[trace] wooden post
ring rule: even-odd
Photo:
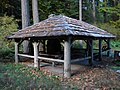
[[[18,61],[18,52],[19,48],[18,50],[19,47],[17,42],[15,42],[15,62],[17,65]]]
[[[87,40],[86,44],[86,48],[87,52],[86,50],[87,54],[86,52],[86,57],[90,56],[89,55],[90,50],[89,47],[90,49],[89,40]]]
[[[43,40],[43,51],[45,54],[46,51],[45,40]]]
[[[102,40],[100,38],[99,43],[99,61],[103,60],[102,59]]]
[[[71,74],[71,39],[69,37],[68,40],[65,40],[64,45],[64,77],[70,78]]]
[[[91,59],[89,59],[89,65],[92,65],[93,63],[93,40],[91,40],[89,41],[90,47],[90,53]]]
[[[38,43],[36,42],[33,43],[34,51],[34,67],[35,67],[39,68],[39,64],[38,57]]]
[[[111,49],[110,40],[109,38],[107,43],[109,51],[108,50],[107,56],[110,57],[111,50],[110,52]]]

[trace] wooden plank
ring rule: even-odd
[[[15,63],[18,63],[19,59],[18,61],[18,54],[19,48],[18,50],[19,47],[17,42],[15,42]]]
[[[20,56],[31,58],[34,58],[34,56],[23,54],[17,54]]]
[[[43,57],[38,56],[38,59],[51,61],[59,62],[63,62],[64,64],[64,60],[56,59]]]
[[[64,45],[64,77],[70,78],[71,74],[71,39],[69,37],[68,40],[65,40]]]

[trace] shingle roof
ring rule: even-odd
[[[11,39],[18,38],[22,38],[37,37],[47,37],[51,36],[55,37],[64,36],[70,36],[68,35],[75,36],[82,36],[89,37],[102,38],[100,37],[105,38],[114,38],[115,36],[97,27],[87,23],[83,21],[81,21],[71,18],[68,17],[63,15],[51,15],[49,18],[38,23],[33,25],[20,30],[12,35],[13,36],[8,37]]]

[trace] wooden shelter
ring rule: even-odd
[[[23,29],[15,33],[11,36],[8,37],[8,39],[14,39],[15,43],[15,62],[18,63],[18,56],[22,56],[27,57],[34,58],[34,67],[38,67],[40,66],[39,64],[40,60],[47,60],[55,62],[60,62],[64,63],[64,76],[66,77],[70,77],[71,75],[71,61],[72,63],[71,56],[71,46],[74,40],[83,40],[86,42],[87,46],[86,50],[84,51],[88,52],[88,56],[84,58],[80,58],[83,59],[88,59],[89,61],[89,63],[91,66],[94,58],[93,45],[93,40],[99,40],[99,56],[99,60],[101,60],[102,54],[102,41],[103,39],[106,43],[107,41],[107,49],[110,50],[110,39],[116,38],[115,37],[115,36],[103,30],[85,22],[81,21],[62,15],[50,15],[49,18],[38,23]],[[56,59],[57,55],[54,55],[55,58],[44,57],[42,56],[46,56],[41,53],[39,53],[39,48],[38,50],[39,42],[43,43],[43,52],[47,51],[46,50],[45,48],[46,40],[57,40],[63,44],[63,58],[57,58]],[[19,45],[25,40],[27,40],[33,43],[34,53],[34,55],[22,54],[19,53]],[[77,59],[73,61],[81,60],[79,59]],[[58,54],[59,57],[59,53],[55,53]],[[81,54],[80,52],[79,54]],[[52,49],[52,46],[51,47]]]

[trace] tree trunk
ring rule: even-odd
[[[21,4],[22,12],[22,28],[24,28],[28,26],[29,26],[30,22],[29,7],[29,0],[21,0]]]
[[[107,21],[107,14],[104,10],[103,15],[104,19],[104,23],[108,22]],[[107,3],[107,1],[105,0],[102,1],[105,3]],[[107,7],[107,4],[105,4],[104,7]]]
[[[79,0],[79,20],[82,21],[82,0]]]
[[[33,17],[33,22],[34,24],[39,22],[39,18],[38,9],[38,0],[32,0],[32,5]],[[29,54],[32,55],[33,55],[33,47],[32,42],[29,42]],[[41,44],[40,43],[40,45],[41,45]]]
[[[29,0],[21,0],[21,6],[22,10],[21,8],[22,12],[22,28],[24,28],[28,26],[29,26],[30,22],[29,8]],[[29,43],[26,39],[23,43],[23,49],[24,53],[28,53],[29,49],[28,48],[28,43]]]
[[[96,23],[96,15],[95,4],[95,0],[93,0],[92,4],[93,6],[93,15],[94,23]]]
[[[39,22],[39,18],[38,9],[38,0],[32,0],[32,4],[33,14],[33,20],[34,24]]]
[[[105,24],[107,21],[107,16],[106,18],[107,14],[106,12],[103,12],[104,22]]]
[[[82,0],[79,0],[79,20],[82,21]],[[79,41],[80,45],[81,47],[82,45],[82,40]]]
[[[38,0],[32,0],[32,8],[33,18],[33,22],[34,24],[39,22],[39,18],[38,7]],[[30,42],[30,46],[32,47],[29,47],[30,53],[33,54],[32,50],[33,52],[33,46]],[[40,45],[39,43],[39,47],[42,47],[41,43]]]

